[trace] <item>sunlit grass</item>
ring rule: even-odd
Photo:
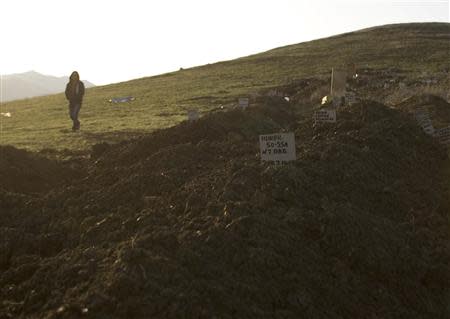
[[[121,83],[88,89],[80,115],[81,125],[81,132],[75,133],[71,132],[71,123],[67,113],[67,102],[62,94],[1,104],[1,112],[12,112],[12,118],[2,118],[2,132],[0,138],[0,144],[9,144],[32,150],[51,148],[58,149],[85,150],[94,144],[103,141],[112,142],[127,138],[136,134],[170,126],[186,119],[186,110],[193,107],[204,113],[221,105],[233,104],[239,96],[247,95],[265,88],[286,84],[293,80],[310,77],[318,77],[327,78],[331,68],[356,63],[358,67],[383,68],[400,68],[408,71],[411,77],[427,72],[438,72],[450,66],[448,39],[450,24],[426,24],[419,27],[406,25],[360,32],[280,48],[256,55],[239,59]],[[107,102],[111,97],[134,96],[136,100],[128,103],[114,104]]]

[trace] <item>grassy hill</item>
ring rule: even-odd
[[[436,129],[450,124],[450,104],[446,100],[449,91],[448,24],[386,26],[273,50],[262,54],[150,78],[140,79],[89,90],[83,112],[81,133],[70,133],[65,102],[61,95],[4,104],[1,112],[10,111],[12,118],[2,118],[2,142],[33,149],[56,148],[57,152],[40,154],[0,144],[0,318],[318,318],[448,318],[450,278],[450,165],[448,151],[425,133],[411,114],[419,110],[428,111]],[[308,113],[329,88],[329,68],[357,62],[360,76],[347,86],[363,100],[337,108],[337,123],[316,123]],[[296,160],[285,166],[261,162],[257,141],[261,134],[284,131],[295,133]],[[230,109],[238,96],[256,93],[248,110]],[[185,108],[199,107],[204,114],[197,122],[174,124],[185,119]],[[90,144],[120,139],[154,130],[148,134],[113,145],[102,143],[94,145],[88,156],[72,156],[74,151],[85,155]],[[133,94],[137,99],[129,104],[109,104],[108,98]],[[290,102],[278,96],[269,96],[265,90],[276,87],[290,95]],[[43,155],[69,156],[68,160],[56,161]],[[210,112],[223,103],[225,111]]]
[[[1,118],[0,144],[4,145],[9,144],[32,150],[40,150],[45,148],[83,150],[98,142],[120,140],[140,133],[174,125],[186,119],[186,109],[195,107],[203,112],[234,103],[238,96],[250,94],[269,88],[288,84],[300,79],[309,78],[328,79],[331,67],[344,67],[354,62],[358,68],[385,70],[390,69],[404,71],[408,79],[416,79],[450,69],[450,24],[440,23],[428,23],[424,24],[401,24],[372,28],[281,48],[231,61],[217,63],[146,78],[89,89],[81,112],[82,132],[72,133],[70,129],[71,124],[67,114],[67,104],[62,94],[1,104],[1,112],[12,112],[12,118]],[[134,102],[121,104],[112,104],[107,101],[111,98],[131,95],[137,98]]]

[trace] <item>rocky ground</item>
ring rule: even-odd
[[[425,134],[405,108],[393,109],[377,102],[365,101],[339,109],[337,124],[315,124],[309,116],[300,116],[297,108],[280,97],[261,97],[249,109],[210,113],[196,122],[183,124],[116,145],[100,144],[95,146],[89,158],[60,163],[10,147],[1,147],[0,168],[0,318],[353,318],[449,318],[450,258],[448,152],[432,138]],[[298,160],[288,165],[276,166],[260,162],[258,135],[282,131],[295,131]],[[440,107],[450,109],[450,104],[439,98]]]

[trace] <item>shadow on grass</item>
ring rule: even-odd
[[[82,131],[78,132],[81,136],[83,138],[87,141],[88,144],[93,145],[100,143],[105,143],[114,144],[123,141],[137,138],[138,137],[151,132],[149,131],[139,130],[133,131],[121,131],[101,132],[95,133],[97,132],[88,132]]]
[[[93,145],[105,143],[114,144],[124,141],[134,139],[145,134],[150,132],[136,130],[134,131],[125,131],[97,132],[80,131],[76,132],[69,130],[65,130],[61,133],[69,134],[76,140],[83,143],[85,147],[80,148],[72,147],[69,144],[67,148],[57,149],[50,147],[41,149],[38,153],[48,158],[58,160],[71,160],[76,159],[89,158],[91,154]]]

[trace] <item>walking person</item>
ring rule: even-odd
[[[80,129],[80,122],[78,119],[78,115],[81,108],[83,97],[85,92],[85,88],[83,82],[81,82],[78,72],[74,71],[70,76],[69,82],[66,86],[65,95],[69,103],[69,113],[70,117],[73,122],[72,130],[76,131]]]

